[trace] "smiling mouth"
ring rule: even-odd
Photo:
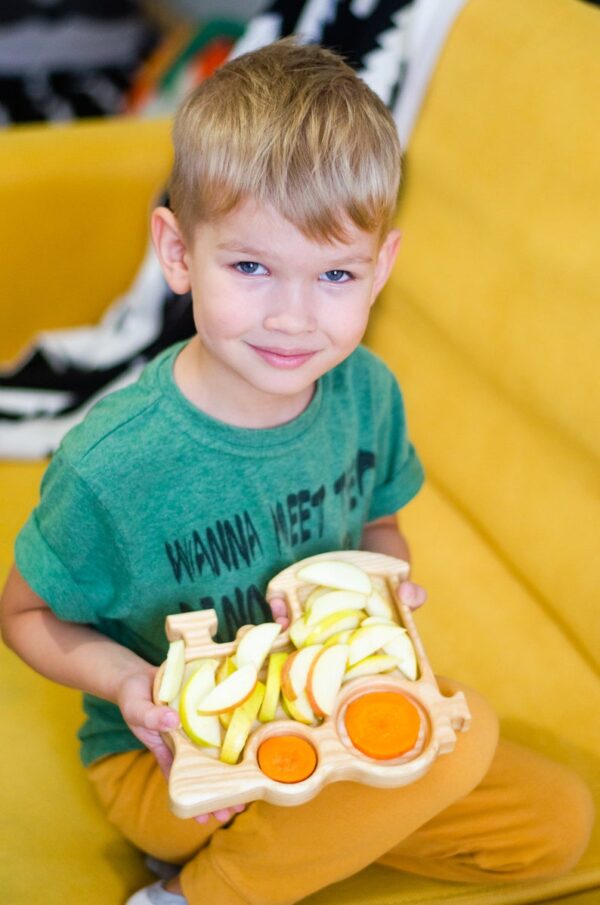
[[[272,366],[283,368],[293,368],[298,367],[303,364],[315,355],[317,350],[295,349],[279,349],[267,347],[261,347],[251,344],[248,345],[265,361]]]

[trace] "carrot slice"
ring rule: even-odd
[[[258,750],[258,760],[259,766],[263,773],[275,781],[286,783],[293,783],[300,782],[307,778],[314,772],[317,762],[316,752],[312,745],[305,739],[296,735],[276,735],[268,738],[261,744]]]
[[[346,709],[344,720],[347,732],[353,745],[360,751],[370,757],[381,760],[396,758],[411,750],[417,742],[421,725],[421,718],[418,708],[404,695],[397,692],[373,692],[365,694],[351,702]]]

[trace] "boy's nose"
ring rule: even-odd
[[[310,294],[302,285],[289,285],[279,288],[268,308],[264,321],[264,327],[268,330],[278,331],[293,334],[315,331],[317,324],[310,298]]]

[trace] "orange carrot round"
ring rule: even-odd
[[[317,756],[314,748],[305,738],[295,735],[276,735],[268,738],[261,744],[258,750],[258,761],[260,769],[270,778],[279,782],[288,783],[300,782],[307,778],[314,772],[317,762]]]
[[[406,696],[400,693],[390,691],[367,693],[351,702],[346,709],[344,720],[347,732],[353,745],[364,754],[378,760],[392,759],[400,756],[413,748],[418,740],[421,723],[421,717],[418,709]]]

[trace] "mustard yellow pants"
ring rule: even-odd
[[[574,866],[587,845],[594,817],[589,790],[572,771],[516,744],[498,739],[497,719],[486,702],[478,693],[441,678],[440,687],[447,693],[464,690],[473,716],[471,730],[460,734],[453,754],[440,756],[425,777],[407,787],[381,790],[350,782],[330,783],[313,801],[298,807],[278,807],[255,801],[225,827],[212,818],[206,825],[174,817],[169,811],[166,782],[150,752],[133,751],[106,758],[89,767],[89,774],[110,821],[140,849],[164,860],[182,864],[181,885],[189,905],[290,905],[319,889],[353,874],[375,861],[392,868],[443,880],[504,883],[559,875]]]

